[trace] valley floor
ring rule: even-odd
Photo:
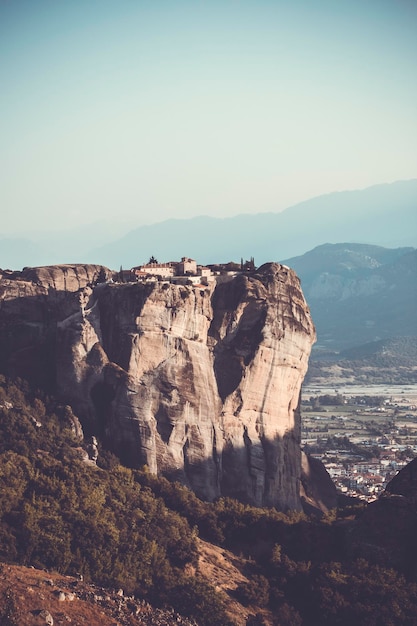
[[[417,385],[345,385],[337,386],[307,385],[303,388],[302,419],[302,443],[306,451],[322,461],[340,492],[369,501],[376,499],[384,490],[388,482],[409,462],[417,456]],[[328,403],[332,396],[339,401],[343,397],[343,403],[320,405],[313,399],[326,398]]]

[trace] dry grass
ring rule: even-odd
[[[45,610],[52,616],[54,626],[62,625],[81,626],[152,626],[191,625],[191,622],[172,613],[155,609],[146,603],[119,595],[116,590],[112,591],[86,584],[75,578],[21,566],[0,564],[0,624],[10,626],[37,626],[46,624]]]
[[[202,540],[199,540],[199,560],[198,569],[201,575],[211,584],[215,587],[217,591],[223,592],[229,618],[238,626],[245,626],[247,618],[258,613],[262,613],[265,624],[272,624],[272,620],[270,612],[256,607],[245,607],[233,598],[233,592],[242,583],[247,583],[248,579],[243,573],[247,561],[220,547],[213,545]]]
[[[0,624],[10,626],[43,626],[47,623],[41,612],[47,611],[52,616],[54,626],[154,626],[189,626],[192,622],[166,611],[155,609],[145,602],[119,595],[116,590],[109,590],[85,583],[77,578],[37,569],[15,565],[0,564]],[[245,607],[232,596],[239,584],[247,583],[248,579],[243,572],[247,561],[222,548],[199,539],[199,555],[198,572],[203,577],[221,593],[225,601],[230,620],[237,626],[245,626],[248,616],[262,613],[265,624],[272,624],[271,613],[258,607]],[[190,567],[189,575],[193,573]]]

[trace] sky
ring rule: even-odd
[[[101,220],[139,225],[200,215],[223,216],[276,211],[321,194],[417,177],[417,1],[407,0],[0,0],[0,235],[26,230],[64,229]]]

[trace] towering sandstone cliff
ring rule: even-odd
[[[221,494],[237,497],[255,504],[274,506],[282,510],[300,508],[300,482],[301,470],[299,394],[315,332],[296,274],[284,266],[272,263],[263,266],[256,272],[207,287],[174,285],[166,283],[140,284],[94,283],[100,270],[94,266],[72,268],[70,281],[67,267],[41,268],[1,279],[0,344],[3,371],[36,368],[56,374],[55,384],[60,394],[73,405],[88,432],[100,436],[127,462],[135,466],[148,465],[150,471],[181,480],[203,498],[211,499]]]

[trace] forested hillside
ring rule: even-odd
[[[244,607],[245,623],[302,626],[347,624],[415,624],[417,619],[417,591],[414,549],[411,545],[406,560],[397,559],[395,570],[383,558],[384,551],[364,551],[360,541],[361,518],[367,513],[362,505],[352,504],[321,519],[307,517],[302,514],[286,515],[273,509],[257,509],[224,497],[213,503],[204,503],[183,486],[150,475],[146,469],[132,470],[123,467],[115,456],[99,448],[98,462],[89,459],[77,428],[77,421],[70,408],[59,405],[54,399],[33,391],[22,381],[11,381],[2,377],[0,381],[0,558],[3,562],[34,566],[63,574],[82,575],[85,580],[143,598],[157,606],[170,606],[202,625],[242,624],[242,617],[229,611],[232,601]],[[231,551],[245,579],[227,592],[212,587],[199,560],[199,537]],[[10,617],[8,624],[19,624],[17,615]],[[4,602],[0,613],[6,619]]]
[[[309,361],[309,368],[304,382],[317,384],[354,382],[365,384],[415,384],[417,380],[417,336],[407,336],[405,337],[397,337],[364,344],[355,348],[343,351],[338,354],[325,354],[319,359],[320,353],[315,353],[315,357]]]

